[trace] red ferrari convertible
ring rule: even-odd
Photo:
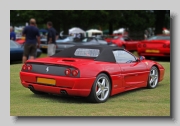
[[[165,71],[162,65],[158,63],[153,61],[147,60],[142,56],[138,58],[129,52],[121,48],[117,47],[113,47],[105,45],[99,46],[76,46],[68,48],[50,57],[34,59],[35,60],[29,60],[23,65],[21,70],[20,75],[21,82],[23,86],[30,89],[33,93],[38,94],[48,93],[55,94],[74,96],[78,96],[87,97],[93,102],[101,103],[106,101],[110,96],[126,91],[143,87],[151,88],[152,89],[156,87],[159,84],[157,83],[163,80],[164,73]]]
[[[130,38],[131,37],[126,36],[122,35],[124,36],[120,35],[122,36],[116,36],[110,41],[114,44],[115,44],[120,47],[124,48],[129,51],[136,51],[137,49],[137,45],[139,41],[135,41]]]
[[[170,35],[159,35],[155,36],[148,38],[150,39],[144,40],[137,45],[137,50],[139,55],[142,55],[148,57],[170,57]]]

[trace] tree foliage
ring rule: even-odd
[[[164,10],[156,10],[152,11],[148,10],[11,10],[10,13],[10,23],[14,26],[21,25],[25,25],[25,23],[29,21],[30,18],[35,18],[37,21],[38,27],[43,28],[47,27],[46,26],[46,22],[48,21],[52,21],[57,31],[62,31],[62,30],[66,33],[68,33],[68,29],[72,28],[73,27],[79,27],[85,30],[87,30],[93,28],[104,30],[108,29],[110,33],[109,32],[110,35],[113,31],[122,27],[127,28],[131,31],[143,31],[149,27],[155,27],[156,29],[156,33],[158,33],[162,32],[162,28],[165,27],[169,28],[170,24],[170,11]]]

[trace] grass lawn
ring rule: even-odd
[[[23,87],[20,82],[19,74],[22,64],[11,64],[10,67],[10,115],[13,116],[170,116],[170,61],[163,61],[159,62],[165,67],[165,76],[163,81],[159,83],[156,89],[139,89],[123,93],[110,97],[107,102],[99,104],[94,104],[90,103],[84,98],[60,97],[62,96],[46,95],[38,96],[34,94],[28,89]],[[42,53],[42,57],[47,55],[43,54]]]

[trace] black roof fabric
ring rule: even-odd
[[[66,49],[60,52],[55,54],[52,56],[50,57],[59,57],[74,58],[78,58],[93,59],[96,61],[111,62],[116,62],[115,58],[113,54],[113,50],[121,50],[119,49],[123,50],[123,48],[111,46],[105,45],[90,45],[92,46],[88,45],[89,46],[85,45],[87,46],[83,45],[85,46],[74,46]],[[77,48],[81,48],[94,49],[99,49],[100,51],[100,53],[98,57],[89,57],[75,56],[74,53],[75,52]]]

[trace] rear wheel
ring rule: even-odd
[[[150,74],[149,75],[147,87],[151,89],[156,88],[158,84],[158,81],[159,75],[157,67],[153,66],[150,71]]]
[[[92,102],[101,103],[106,102],[109,97],[111,89],[111,86],[110,81],[107,75],[102,73],[103,74],[99,74],[96,79],[92,87],[91,92],[89,97]]]

